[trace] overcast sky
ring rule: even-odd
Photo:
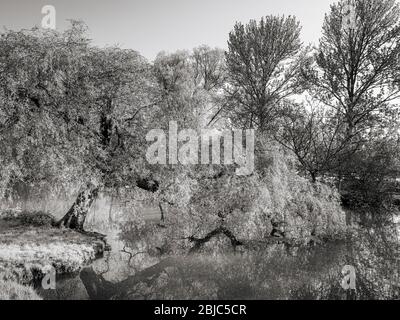
[[[57,29],[64,29],[67,24],[67,19],[83,19],[90,28],[90,36],[96,44],[101,46],[118,44],[123,47],[135,49],[150,60],[154,59],[157,53],[161,51],[173,52],[179,49],[189,49],[202,44],[206,44],[212,47],[226,48],[228,34],[236,21],[247,22],[251,19],[258,19],[265,15],[276,14],[294,15],[300,20],[303,27],[302,38],[305,43],[311,42],[316,43],[319,37],[324,14],[328,12],[332,0],[67,0],[0,0],[0,26],[15,30],[23,28],[30,28],[36,25],[40,26],[42,18],[41,10],[44,5],[55,5],[57,16]]]

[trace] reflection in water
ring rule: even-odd
[[[114,226],[107,232],[112,251],[74,277],[58,278],[56,291],[40,292],[44,297],[50,299],[350,299],[400,299],[399,264],[399,242],[394,237],[396,233],[386,230],[379,232],[372,229],[358,232],[350,241],[336,242],[308,248],[294,247],[289,248],[283,244],[276,244],[263,249],[216,254],[211,252],[194,255],[162,256],[150,255],[143,240],[132,243],[133,239],[137,239],[128,228],[120,229]],[[356,292],[347,292],[341,286],[342,270],[345,265],[353,265],[356,271]]]

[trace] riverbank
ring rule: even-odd
[[[4,290],[9,291],[9,295],[15,295],[15,292],[22,292],[24,291],[34,293],[25,288],[24,290],[19,286],[28,286],[39,280],[53,267],[57,274],[69,274],[78,272],[83,268],[102,255],[107,248],[105,241],[97,236],[89,234],[84,234],[70,230],[53,227],[49,218],[42,214],[28,220],[24,218],[23,214],[12,216],[4,214],[0,216],[0,281],[2,281],[2,288],[3,299],[7,298],[7,294]],[[27,296],[24,292],[21,296]]]

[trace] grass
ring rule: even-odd
[[[30,284],[36,280],[41,279],[50,266],[55,268],[57,274],[74,273],[94,260],[104,251],[104,243],[101,241],[90,236],[66,229],[60,229],[51,226],[51,217],[46,214],[41,213],[38,215],[33,213],[31,217],[27,217],[28,213],[23,213],[14,217],[0,215],[0,280],[9,281],[15,281],[21,284]]]
[[[42,299],[35,291],[32,287],[22,285],[14,281],[6,281],[0,280],[0,300],[42,300]]]

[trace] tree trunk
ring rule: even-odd
[[[316,177],[316,173],[314,171],[310,171],[310,172],[312,183],[316,183],[317,179]]]
[[[159,206],[161,217],[160,219],[163,224],[165,221],[165,216],[164,211],[162,205],[162,204],[163,203],[159,202]]]
[[[62,219],[58,222],[58,226],[72,229],[80,231],[83,231],[83,227],[88,213],[92,204],[98,193],[98,187],[94,186],[95,185],[89,183],[80,191],[73,205],[72,206]]]

